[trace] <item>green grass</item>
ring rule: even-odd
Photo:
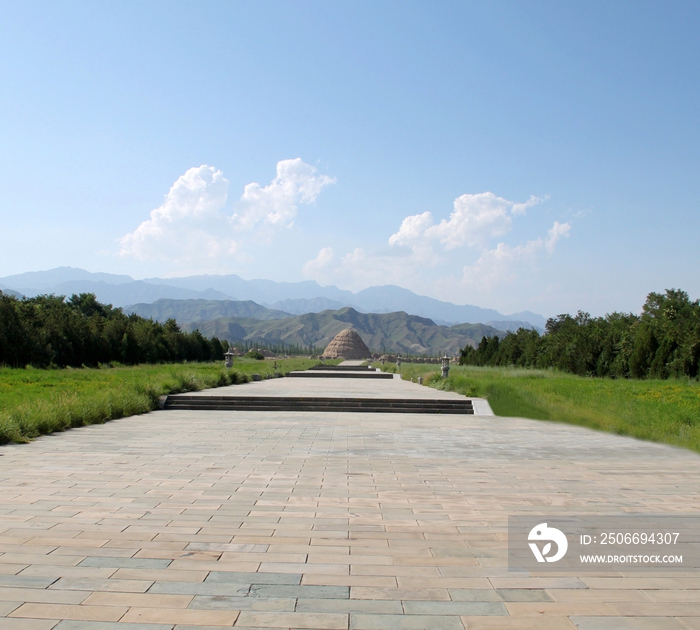
[[[585,378],[547,370],[534,370],[507,368],[451,367],[449,379],[444,380],[439,377],[439,365],[403,364],[401,369],[402,377],[408,380],[422,376],[426,385],[467,395],[487,398],[494,412],[500,416],[559,421],[652,441],[666,443],[700,451],[700,382],[688,380],[618,380],[598,378]],[[395,365],[386,365],[385,369],[395,372]]]
[[[105,367],[98,369],[74,369],[52,370],[0,368],[0,444],[12,442],[25,442],[40,435],[155,410],[159,395],[204,389],[250,381],[252,374],[259,374],[263,377],[272,376],[275,371],[283,373],[316,365],[318,361],[306,359],[287,359],[275,361],[237,358],[232,369],[225,369],[221,363],[148,365],[128,367]]]

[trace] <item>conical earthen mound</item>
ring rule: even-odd
[[[357,332],[351,329],[346,329],[337,334],[324,351],[323,357],[331,359],[341,357],[345,359],[365,359],[371,357],[371,353]]]

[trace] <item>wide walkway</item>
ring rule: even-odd
[[[531,512],[623,512],[662,513],[700,511],[700,457],[691,452],[555,423],[477,416],[326,413],[161,411],[37,439],[33,444],[0,447],[0,630],[155,630],[199,628],[355,629],[658,630],[700,629],[700,575],[656,572],[613,576],[509,573],[507,569],[507,515]],[[323,387],[399,387],[418,395],[439,394],[409,383],[323,379]],[[310,386],[314,379],[282,379],[238,386],[238,391]]]

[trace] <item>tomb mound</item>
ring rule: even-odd
[[[371,357],[371,353],[358,333],[351,329],[346,329],[336,335],[326,348],[322,356],[329,359],[340,358],[356,360],[359,359],[366,359]]]

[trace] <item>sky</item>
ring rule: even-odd
[[[548,316],[582,310],[598,316],[613,311],[639,312],[648,292],[678,287],[700,298],[700,37],[700,5],[696,2],[441,1],[147,2],[105,0],[101,2],[1,2],[0,52],[0,276],[64,266],[149,278],[222,272],[281,281],[315,280],[355,291],[374,285],[395,284],[438,299],[513,312],[528,309]]]

